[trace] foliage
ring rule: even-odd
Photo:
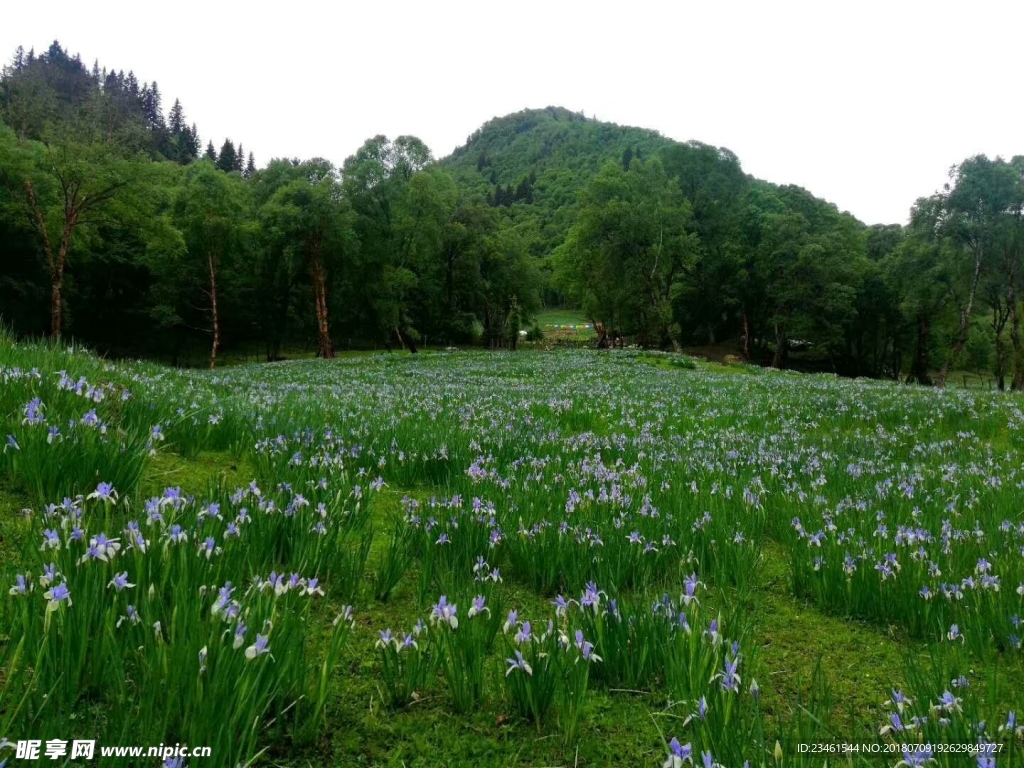
[[[154,356],[179,363],[203,347],[212,366],[221,351],[279,359],[287,348],[331,358],[337,348],[450,346],[463,343],[515,349],[544,306],[572,304],[589,321],[597,347],[703,348],[763,365],[944,384],[956,367],[991,370],[1000,388],[1024,389],[1021,281],[1024,270],[1024,158],[970,157],[953,169],[946,189],[914,204],[909,224],[868,227],[805,190],[750,178],[732,151],[696,141],[676,142],[647,130],[617,126],[552,106],[492,119],[441,161],[416,136],[372,136],[338,168],[325,159],[275,159],[260,169],[240,141],[208,142],[201,161],[199,136],[177,99],[165,116],[159,87],[125,73],[86,68],[56,42],[42,55],[19,50],[0,76],[0,234],[8,248],[0,268],[0,295],[6,319],[19,335],[71,336],[113,354]],[[557,343],[589,344],[589,333]]]

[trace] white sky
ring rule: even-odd
[[[212,138],[218,150],[226,135],[255,153],[259,166],[274,156],[325,157],[339,164],[373,134],[420,136],[439,158],[449,153],[486,120],[529,107],[562,106],[608,121],[651,128],[677,140],[696,139],[735,151],[747,172],[776,183],[797,183],[868,223],[904,222],[914,200],[941,187],[950,166],[973,154],[1024,154],[1024,105],[1020,91],[1020,33],[1024,26],[1024,1],[873,0],[624,2],[541,0],[401,2],[238,2],[181,0],[155,4],[110,0],[102,4],[51,0],[45,3],[7,3],[0,19],[0,57],[7,61],[19,44],[41,51],[55,38],[87,63],[134,71],[140,81],[158,80],[166,109],[180,96],[189,120],[197,123],[203,143]]]

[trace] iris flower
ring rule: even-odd
[[[100,482],[95,491],[87,496],[87,499],[97,499],[104,502],[109,502],[113,504],[117,504],[118,495],[111,483]]]
[[[673,737],[668,746],[670,753],[662,768],[681,768],[685,761],[693,765],[691,744],[680,744],[677,738]]]
[[[132,588],[136,585],[128,582],[128,573],[126,571],[119,574],[116,574],[112,580],[108,583],[108,588],[113,588],[117,591],[120,592],[128,588]]]
[[[66,583],[60,583],[43,594],[48,601],[47,610],[48,612],[56,610],[61,603],[66,603],[69,608],[72,604],[69,590]]]
[[[9,594],[13,596],[27,594],[28,588],[25,575],[19,574],[16,577],[16,584],[9,589]]]
[[[527,674],[532,676],[532,668],[529,663],[525,660],[521,652],[517,650],[515,653],[515,658],[511,658],[505,659],[510,666],[506,671],[506,677],[513,671],[517,669],[524,671]]]
[[[436,623],[438,622],[448,624],[453,629],[457,629],[458,625],[457,612],[457,606],[454,604],[449,604],[445,595],[442,595],[437,604],[433,607],[431,615],[431,620]]]
[[[257,634],[255,643],[246,649],[245,654],[247,659],[251,660],[261,655],[270,653],[269,642],[269,638],[261,634]]]
[[[474,598],[467,614],[469,618],[473,618],[476,615],[485,611],[490,615],[490,611],[485,605],[485,597],[481,595]]]
[[[931,747],[928,745],[905,745],[903,747],[903,759],[896,764],[898,768],[902,766],[906,766],[906,768],[920,768],[930,762],[936,762],[931,753]]]

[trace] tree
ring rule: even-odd
[[[128,183],[126,164],[107,144],[82,144],[70,138],[57,139],[47,144],[32,142],[18,143],[12,132],[0,125],[0,180],[7,190],[11,205],[20,212],[35,234],[46,260],[50,282],[50,335],[58,339],[62,332],[64,279],[69,259],[76,243],[76,236],[82,229],[95,227],[105,220],[115,199],[123,192]]]
[[[1014,174],[1014,185],[1009,197],[998,242],[1002,258],[1002,268],[1006,290],[1006,303],[1010,310],[1010,330],[1013,358],[1012,390],[1017,391],[1024,390],[1024,343],[1021,332],[1021,295],[1024,290],[1024,199],[1024,156],[1016,156],[1011,161],[1010,165]]]
[[[387,339],[393,334],[396,341],[404,348],[418,332],[412,325],[411,296],[417,278],[411,267],[411,237],[399,228],[399,207],[412,177],[433,161],[430,151],[418,138],[401,135],[393,142],[381,134],[366,141],[354,155],[346,159],[342,172],[344,192],[355,213],[355,230],[360,243],[359,266],[362,284],[380,287],[374,294],[360,298],[374,318],[377,330]]]
[[[218,164],[218,158],[217,154],[211,139],[207,145],[203,158],[204,160],[208,160],[215,164]]]
[[[238,161],[238,155],[233,143],[230,139],[226,139],[216,159],[216,166],[221,170],[227,173],[233,172]]]
[[[327,160],[315,159],[289,169],[270,168],[282,173],[282,179],[289,179],[276,190],[261,210],[261,217],[270,242],[269,247],[284,261],[293,265],[293,272],[308,271],[311,283],[317,332],[317,356],[332,359],[335,355],[329,319],[328,290],[332,271],[341,268],[344,257],[354,247],[351,214],[347,202],[343,199],[336,169]]]
[[[741,313],[745,354],[751,354],[755,342],[760,355],[767,355],[772,338],[771,365],[786,368],[794,340],[813,357],[816,365],[826,364],[837,373],[843,368],[856,327],[858,303],[870,265],[866,257],[866,232],[862,224],[797,186],[782,187],[754,180],[742,199],[725,259],[736,266],[726,295],[734,296]]]
[[[244,178],[249,179],[255,174],[257,169],[255,163],[253,153],[249,151],[248,158],[243,174]]]
[[[937,386],[944,386],[950,371],[965,347],[979,289],[987,272],[997,268],[1003,224],[1008,211],[1019,204],[1019,178],[1011,167],[1000,161],[992,161],[980,155],[965,161],[951,170],[952,186],[948,185],[941,199],[942,207],[938,235],[949,239],[956,247],[951,267],[957,274],[953,296],[958,312],[958,324],[945,360],[936,380]],[[1006,279],[1015,285],[1016,277],[1008,263]]]
[[[185,120],[185,116],[183,108],[179,99],[176,99],[168,116],[168,128],[173,136],[179,136],[187,127]]]
[[[739,297],[742,250],[739,246],[739,218],[749,185],[736,156],[728,150],[691,141],[685,144],[672,144],[662,151],[661,156],[667,175],[676,181],[682,195],[690,204],[692,212],[692,229],[699,243],[696,260],[680,286],[676,298],[676,318],[685,332],[702,342],[714,342],[718,337],[737,333],[737,319],[744,331],[744,354],[749,357],[749,314]]]
[[[204,162],[189,166],[175,196],[173,207],[174,221],[182,233],[186,248],[186,262],[184,273],[194,275],[200,263],[202,279],[193,281],[199,283],[208,303],[211,333],[210,368],[214,368],[221,342],[221,317],[218,303],[220,278],[226,262],[238,252],[240,245],[240,234],[246,219],[245,189],[237,178],[218,173],[212,164]]]
[[[479,267],[480,280],[479,298],[486,343],[493,348],[504,342],[509,343],[514,350],[519,342],[518,333],[525,319],[539,309],[539,288],[540,276],[523,242],[514,231],[504,226],[483,237]]]
[[[662,163],[655,158],[646,162],[634,159],[626,172],[619,163],[609,162],[582,195],[577,223],[571,228],[564,247],[557,254],[556,276],[566,293],[579,301],[599,331],[601,345],[608,343],[607,331],[637,335],[640,344],[680,347],[680,329],[673,317],[672,299],[680,281],[695,261],[698,241],[689,230],[691,209],[674,182],[666,177]]]
[[[941,196],[918,199],[911,211],[910,222],[902,240],[885,262],[886,281],[897,294],[899,308],[908,327],[913,354],[907,381],[927,385],[933,385],[933,354],[936,331],[945,320],[944,315],[950,303],[952,275],[949,270],[949,241],[940,235],[943,202]]]

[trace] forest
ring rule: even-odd
[[[696,141],[676,142],[649,130],[613,125],[556,107],[516,113],[487,122],[448,157],[438,159],[416,136],[371,137],[338,167],[324,158],[275,158],[260,166],[239,137],[205,140],[178,98],[167,111],[157,82],[83,62],[55,42],[43,53],[18,49],[0,77],[0,320],[17,336],[71,339],[107,355],[156,358],[177,364],[200,355],[211,368],[224,353],[239,349],[271,361],[300,345],[328,358],[345,349],[470,345],[513,348],[543,306],[578,308],[597,328],[599,347],[621,343],[673,351],[726,345],[756,364],[944,385],[955,371],[986,371],[1002,389],[1024,389],[1021,295],[1024,286],[1024,158],[969,157],[951,169],[946,187],[915,202],[906,224],[868,226],[801,188],[751,178],[732,151]]]

